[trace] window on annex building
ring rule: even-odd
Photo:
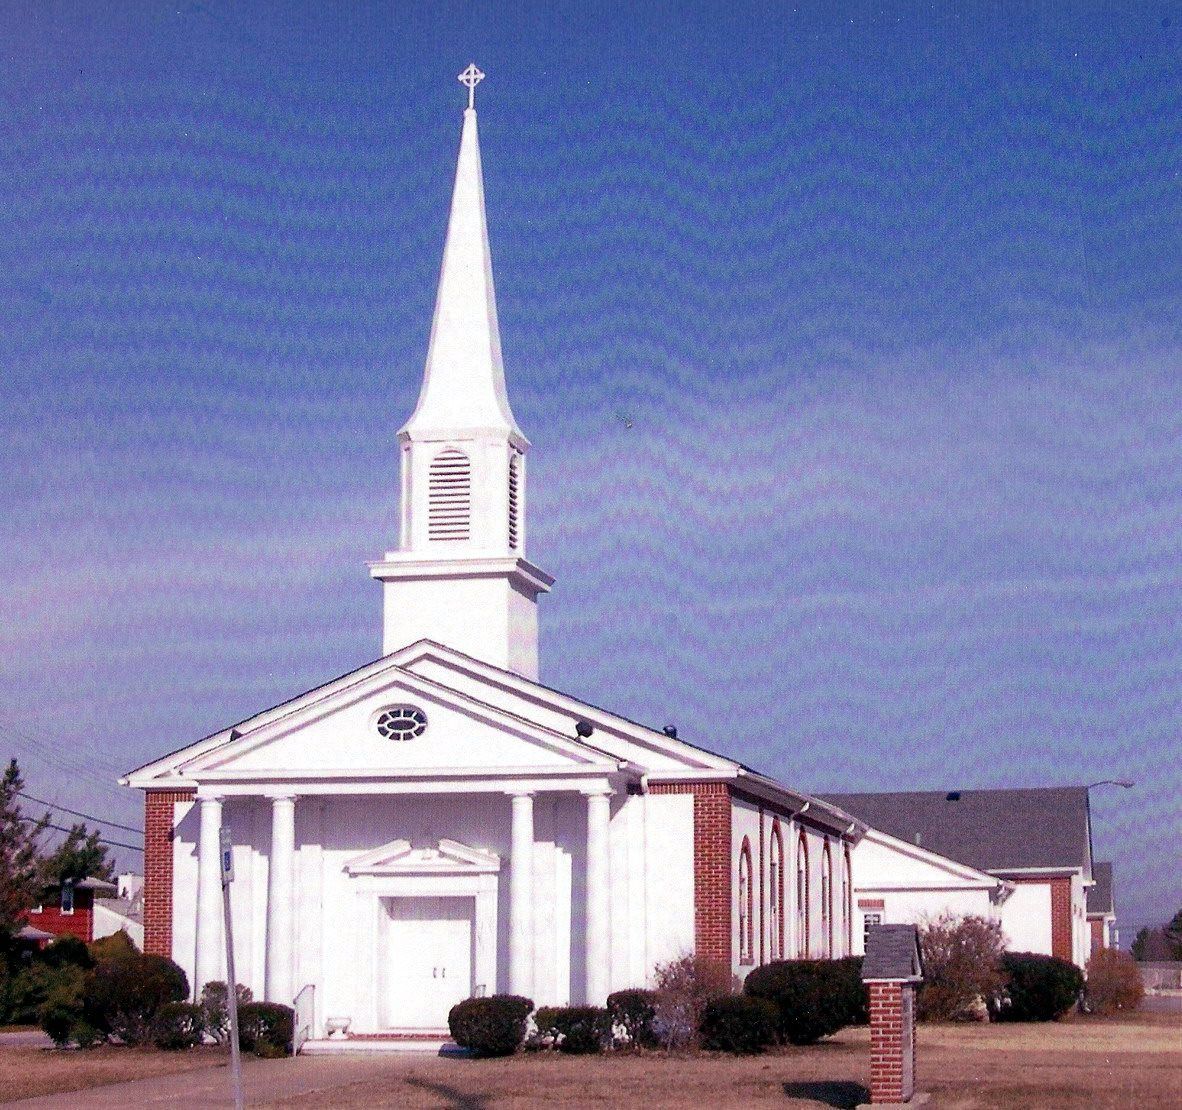
[[[868,939],[869,931],[872,926],[882,924],[883,920],[883,915],[879,912],[872,913],[863,913],[863,952],[865,950]]]
[[[67,880],[62,883],[60,894],[60,904],[61,912],[65,914],[72,914],[74,911],[74,885],[72,880]]]
[[[784,860],[781,828],[778,819],[773,824],[769,848],[769,894],[768,899],[770,927],[771,960],[781,960],[785,958],[784,937]]]
[[[847,844],[844,849],[842,901],[842,933],[845,955],[852,955],[852,921],[853,911],[852,866],[850,850]]]
[[[739,899],[739,963],[744,964],[754,964],[754,915],[751,848],[748,838],[744,837],[739,858],[738,889]]]

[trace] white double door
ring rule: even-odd
[[[383,1004],[380,1009],[383,1028],[399,1030],[446,1030],[450,1007],[473,994],[474,898],[422,896],[383,898],[379,948],[379,982]]]

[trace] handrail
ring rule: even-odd
[[[298,1054],[305,1043],[312,1038],[314,1021],[314,1000],[315,988],[313,984],[306,984],[295,996],[293,1007],[295,1018],[295,1027],[293,1033],[293,1055]]]

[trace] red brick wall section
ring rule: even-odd
[[[1073,960],[1071,888],[1071,880],[1067,876],[1050,879],[1052,931],[1052,955],[1069,962]]]
[[[145,814],[144,831],[145,853],[144,918],[144,952],[172,957],[174,807],[176,803],[190,801],[196,796],[193,789],[149,790],[145,792]]]
[[[694,882],[695,954],[729,968],[732,964],[731,937],[732,878],[731,801],[728,784],[719,782],[700,783],[658,783],[649,787],[652,794],[690,793],[694,798]]]
[[[1089,922],[1090,930],[1090,951],[1093,955],[1104,947],[1103,923],[1103,919],[1094,919]]]
[[[905,988],[901,983],[873,982],[869,984],[871,1050],[871,1103],[900,1103],[904,1100],[903,1079],[903,1007],[902,992]],[[913,1055],[915,1041],[912,1037]]]

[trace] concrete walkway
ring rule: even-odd
[[[53,1042],[44,1032],[38,1029],[13,1031],[7,1030],[0,1033],[0,1046],[13,1047],[51,1047]]]
[[[83,1105],[89,1110],[187,1104],[190,1108],[231,1106],[228,1061],[181,1073],[95,1087],[79,1092],[34,1098],[5,1104],[11,1106],[61,1109],[63,1105]],[[388,1055],[301,1057],[279,1060],[243,1059],[245,1103],[249,1106],[258,1106],[320,1091],[325,1091],[378,1076],[390,1069],[391,1061]]]

